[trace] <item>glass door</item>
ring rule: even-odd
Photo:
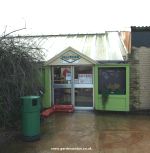
[[[89,66],[81,65],[79,66],[54,66],[53,69],[53,104],[65,104],[65,105],[69,104],[73,104],[77,110],[78,109],[83,108],[87,109],[89,108],[93,108],[93,70],[92,66]]]
[[[72,104],[72,67],[70,66],[54,66],[53,69],[53,103],[56,104]]]
[[[75,101],[75,107],[93,107],[93,71],[92,66],[88,66],[82,65],[84,66],[75,66],[74,69],[74,89],[75,99],[74,97]]]

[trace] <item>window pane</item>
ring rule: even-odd
[[[99,68],[99,77],[98,75],[99,83],[99,94],[105,93],[112,94],[126,94],[126,69],[123,67],[118,68],[118,67],[116,68]]]
[[[54,83],[57,84],[70,84],[71,82],[72,77],[71,72],[71,68],[66,66],[67,67],[62,66],[64,67],[60,66],[56,66],[58,67],[54,67]]]
[[[71,104],[71,89],[65,88],[57,88],[55,89],[54,90],[54,103],[57,104]]]
[[[75,73],[74,80],[75,84],[92,84],[92,67],[90,66],[76,66],[75,69]]]
[[[93,105],[93,89],[89,88],[76,88],[75,91],[75,106],[90,107],[94,106]]]

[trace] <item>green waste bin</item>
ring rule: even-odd
[[[32,141],[40,139],[40,96],[23,96],[25,97],[21,97],[21,105],[22,121],[22,131],[23,139],[26,141]]]

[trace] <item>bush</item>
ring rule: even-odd
[[[4,127],[10,127],[15,126],[16,122],[20,117],[20,99],[18,99],[22,96],[29,95],[38,95],[39,90],[42,86],[41,79],[40,74],[41,76],[41,69],[42,65],[41,62],[43,59],[43,53],[42,51],[38,46],[31,38],[29,39],[18,38],[8,37],[3,36],[0,40],[0,125]]]

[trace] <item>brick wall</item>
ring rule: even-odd
[[[130,100],[131,108],[134,108],[140,110],[150,109],[150,48],[142,47],[137,48],[133,47],[132,48],[132,53],[129,57],[129,63],[131,64],[130,73]]]

